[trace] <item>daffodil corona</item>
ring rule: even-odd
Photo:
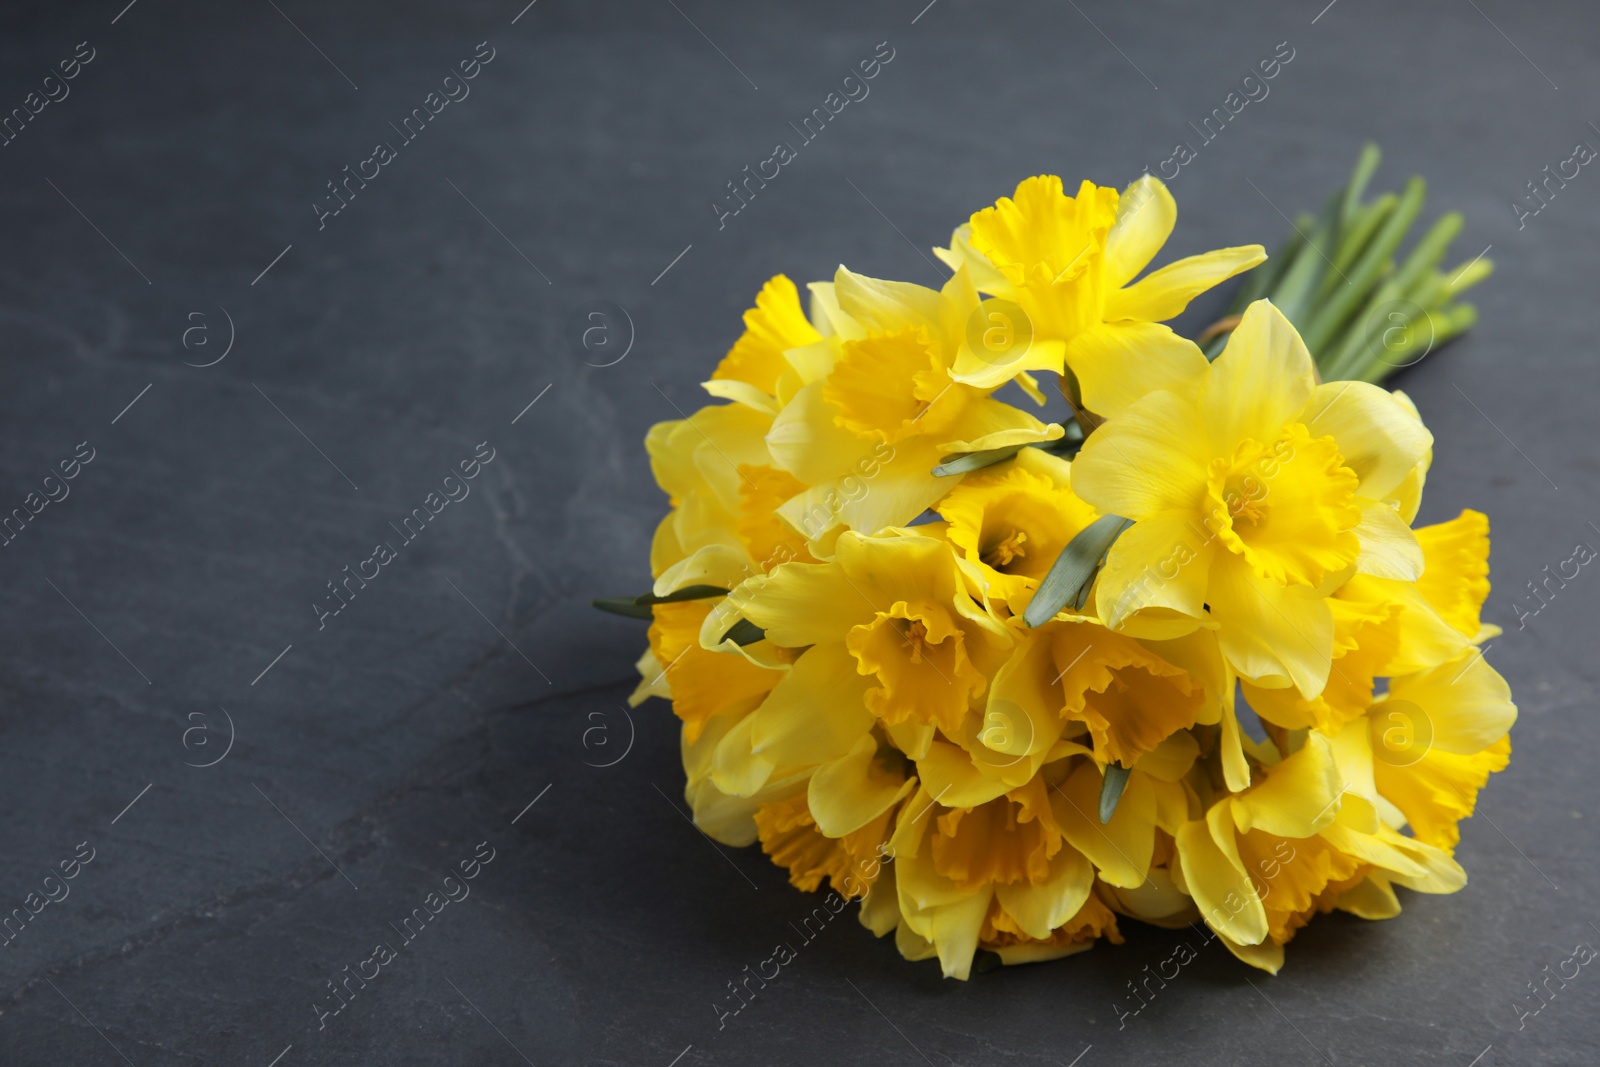
[[[703,832],[730,845],[759,844],[796,886],[859,901],[861,923],[912,960],[936,959],[945,976],[966,979],[982,952],[1008,964],[1059,958],[1120,937],[1119,921],[1206,925],[1242,962],[1276,973],[1293,934],[1317,913],[1338,909],[1372,920],[1397,914],[1402,890],[1445,894],[1463,886],[1458,830],[1492,773],[1506,766],[1516,709],[1505,681],[1486,661],[1489,523],[1480,513],[1413,528],[1434,442],[1409,398],[1364,381],[1323,378],[1327,363],[1273,299],[1241,300],[1212,356],[1165,325],[1198,295],[1267,258],[1253,243],[1148,268],[1177,222],[1172,195],[1148,175],[1123,191],[1041,175],[973,215],[938,253],[953,273],[938,289],[839,271],[802,291],[780,274],[761,287],[738,339],[704,386],[720,403],[651,429],[646,446],[671,508],[651,543],[651,593],[602,605],[652,619],[634,701],[663,696],[680,719],[687,799]],[[1051,422],[1008,401],[1047,406],[1038,375],[1057,376],[1067,409]],[[1361,351],[1318,317],[1317,335],[1347,363]],[[1309,314],[1292,291],[1288,311]]]

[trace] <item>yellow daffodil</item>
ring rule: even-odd
[[[1194,297],[1267,258],[1259,244],[1230,248],[1178,260],[1134,282],[1168,238],[1176,222],[1176,205],[1164,185],[1154,177],[1143,176],[1122,193],[1084,181],[1074,197],[1066,195],[1060,177],[1040,176],[1021,181],[1014,195],[978,212],[952,236],[951,248],[934,250],[953,269],[969,269],[977,289],[1020,310],[1020,322],[1010,323],[1011,307],[989,305],[961,353],[954,377],[975,386],[994,387],[1025,371],[1071,369],[1081,384],[1086,407],[1107,416],[1147,389],[1158,385],[1168,363],[1182,363],[1188,344],[1159,322],[1178,316]],[[1019,330],[1031,336],[1031,345],[1008,342],[997,351],[986,329]]]
[[[774,667],[761,666],[746,656],[720,654],[703,648],[698,636],[712,605],[707,601],[655,604],[649,633],[650,649],[638,665],[642,679],[630,702],[635,704],[652,695],[671,699],[674,713],[683,721],[682,740],[685,765],[690,775],[685,793],[699,825],[710,835],[729,844],[750,844],[756,837],[753,817],[762,795],[754,790],[750,797],[736,797],[717,788],[711,781],[717,747],[761,703],[783,677],[780,652],[774,649]],[[785,784],[781,775],[776,785]]]
[[[686,419],[659,423],[651,429],[646,445],[658,483],[668,493],[672,509],[659,525],[652,543],[651,564],[662,596],[685,583],[691,573],[695,581],[729,587],[750,574],[763,572],[783,561],[811,558],[804,540],[775,516],[774,507],[802,488],[790,475],[774,466],[764,440],[772,417],[738,404],[702,408]]]
[[[1203,657],[1209,634],[1168,642],[1141,642],[1080,617],[1052,621],[1035,629],[1017,628],[1015,650],[996,673],[986,707],[985,728],[978,738],[995,751],[1017,757],[1049,753],[1063,736],[1086,745],[1099,762],[1132,767],[1168,739],[1200,721],[1216,722],[1220,707],[1217,690],[1208,693],[1203,679],[1163,657],[1163,651],[1181,663]]]
[[[1357,573],[1410,581],[1422,574],[1422,551],[1389,497],[1423,458],[1432,437],[1386,390],[1354,381],[1317,385],[1311,359],[1293,326],[1268,302],[1258,301],[1247,310],[1223,353],[1211,364],[1195,349],[1191,377],[1176,389],[1161,388],[1139,399],[1092,434],[1072,468],[1073,489],[1102,512],[1135,520],[1112,548],[1095,590],[1101,615],[1112,628],[1159,636],[1213,626],[1225,656],[1239,675],[1271,688],[1292,684],[1307,698],[1321,693],[1331,670],[1335,624],[1327,595]]]
[[[812,286],[824,327],[824,342],[788,354],[798,388],[776,414],[766,442],[775,463],[808,487],[777,510],[781,517],[816,544],[842,527],[868,534],[912,521],[951,488],[949,482],[931,473],[945,455],[1058,439],[1064,431],[987,395],[993,390],[959,383],[949,375],[968,320],[980,300],[965,272],[958,272],[941,290],[868,278],[840,268],[831,286]]]
[[[946,537],[960,550],[964,558],[979,567],[991,598],[1010,602],[1019,613],[1064,547],[1098,516],[1093,509],[1075,496],[1070,487],[1070,463],[1036,449],[1026,448],[1004,464],[967,476],[934,506],[947,523]]]
[[[1092,896],[1095,872],[1087,857],[1068,842],[1044,781],[1036,777],[1027,785],[975,807],[946,807],[923,789],[902,809],[891,843],[901,915],[897,942],[908,959],[937,955],[946,976],[966,979],[977,948],[1014,949],[1020,960],[1064,955],[1086,948],[1101,934],[1120,943],[1113,914]]]
[[[1282,947],[1313,914],[1339,906],[1344,897],[1375,875],[1386,887],[1396,883],[1422,892],[1451,893],[1464,884],[1465,875],[1445,851],[1400,834],[1382,822],[1371,804],[1346,788],[1333,743],[1320,734],[1311,732],[1297,752],[1273,762],[1278,753],[1270,742],[1256,750],[1262,761],[1258,779],[1241,792],[1224,796],[1178,830],[1175,880],[1193,898],[1201,916],[1235,955],[1251,965],[1276,973],[1283,963]]]
[[[1467,656],[1472,644],[1490,637],[1478,615],[1488,592],[1488,525],[1482,513],[1467,511],[1454,520],[1414,530],[1424,561],[1423,576],[1413,583],[1358,574],[1333,594],[1328,603],[1334,619],[1333,659],[1327,686],[1318,696],[1307,699],[1293,688],[1270,689],[1245,681],[1242,692],[1252,708],[1268,723],[1288,730],[1311,726],[1336,735],[1345,723],[1368,712],[1377,678],[1410,674]]]
[[[1506,681],[1485,660],[1479,644],[1497,631],[1480,623],[1480,610],[1489,590],[1487,521],[1482,514],[1470,511],[1449,522],[1416,530],[1428,564],[1415,597],[1463,639],[1459,645],[1433,642],[1434,658],[1418,663],[1415,655],[1407,655],[1382,695],[1368,695],[1363,715],[1337,731],[1341,770],[1392,827],[1409,826],[1416,839],[1450,851],[1459,839],[1457,823],[1473,813],[1477,795],[1491,774],[1506,767],[1510,753],[1509,731],[1518,714]],[[1404,613],[1419,616],[1423,610],[1413,600]]]
[[[719,607],[702,638],[742,617],[762,629],[769,643],[801,651],[785,681],[757,712],[754,730],[760,748],[792,746],[822,761],[839,757],[877,723],[903,737],[930,737],[934,727],[959,735],[974,702],[987,688],[985,673],[994,669],[1010,640],[1009,631],[974,594],[947,541],[908,532],[876,537],[847,533],[838,539],[833,560],[817,564],[787,564],[744,583]]]

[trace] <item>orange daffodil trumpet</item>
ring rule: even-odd
[[[1177,221],[1172,195],[1150,176],[1119,192],[1084,182],[1072,196],[1046,175],[973,215],[937,253],[953,272],[939,289],[839,271],[802,292],[781,274],[760,289],[741,335],[704,386],[720,402],[651,429],[646,446],[671,508],[652,540],[650,593],[600,605],[652,620],[634,702],[663,696],[681,720],[687,800],[702,831],[728,845],[760,844],[796,886],[859,901],[861,923],[913,960],[936,959],[945,976],[966,979],[981,953],[1012,964],[1061,957],[1120,936],[1124,919],[1171,927],[1202,921],[1239,960],[1276,973],[1292,935],[1318,912],[1340,909],[1371,920],[1397,914],[1402,890],[1445,894],[1463,886],[1458,828],[1492,773],[1505,767],[1516,709],[1504,680],[1483,660],[1489,524],[1479,513],[1414,528],[1434,441],[1407,397],[1361,381],[1323,380],[1294,323],[1266,298],[1246,304],[1214,359],[1164,324],[1201,293],[1266,259],[1259,245],[1224,249],[1147,270]],[[1050,423],[1007,401],[1004,386],[1042,406],[1038,374],[1056,374],[1070,409]]]

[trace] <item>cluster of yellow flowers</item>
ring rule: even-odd
[[[939,290],[849,272],[809,285],[809,309],[784,275],[767,282],[744,317],[745,330],[704,388],[724,401],[649,431],[648,455],[673,507],[652,541],[653,593],[633,601],[652,620],[636,698],[667,696],[681,722],[687,798],[702,831],[732,846],[758,842],[798,886],[861,899],[861,922],[913,960],[937,957],[945,975],[965,979],[980,948],[1009,964],[1064,956],[1118,935],[1119,915],[1170,928],[1203,920],[1240,960],[1276,973],[1287,941],[1313,914],[1338,908],[1372,920],[1399,912],[1395,887],[1448,894],[1466,881],[1451,852],[1489,774],[1506,766],[1515,707],[1504,679],[1482,659],[1489,527],[1479,512],[1413,529],[1433,441],[1407,397],[1361,381],[1321,382],[1300,333],[1269,300],[1249,304],[1214,360],[1165,325],[1198,294],[1266,259],[1258,245],[1188,257],[1139,277],[1173,230],[1177,209],[1164,185],[1147,176],[1123,191],[1039,176],[970,218],[937,253],[954,273]],[[993,394],[1005,385],[1042,406],[1037,372],[1058,374],[1074,418],[1050,425]]]

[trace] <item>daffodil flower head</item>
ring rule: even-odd
[[[945,455],[1056,440],[1064,430],[988,395],[994,390],[957,381],[950,374],[965,323],[980,302],[966,271],[958,271],[940,290],[861,276],[841,267],[830,285],[812,287],[829,331],[825,345],[788,353],[801,383],[773,420],[766,442],[775,463],[808,487],[778,508],[778,513],[821,552],[841,528],[869,534],[911,522],[947,492],[951,483],[931,472]]]
[[[955,379],[991,388],[1028,371],[1073,372],[1082,384],[1086,405],[1105,415],[1137,390],[1150,362],[1165,360],[1167,350],[1188,344],[1159,323],[1180,314],[1194,297],[1267,258],[1259,244],[1224,249],[1179,260],[1134,281],[1160,250],[1176,223],[1176,205],[1163,183],[1147,174],[1122,193],[1084,181],[1074,196],[1067,196],[1061,178],[1047,175],[1024,179],[1012,196],[978,212],[953,235],[950,248],[934,250],[951,268],[968,268],[978,289],[990,296],[953,369]],[[1001,348],[990,345],[988,327],[1002,323],[1010,329]],[[1010,340],[1013,332],[1025,333],[1032,343],[1019,346]]]
[[[1093,897],[1094,869],[1086,856],[1069,842],[1050,789],[1037,776],[1022,787],[974,807],[947,806],[923,790],[906,803],[891,842],[904,935],[900,939],[906,956],[937,955],[947,976],[967,978],[975,950],[1032,947],[1026,958],[1050,958],[1086,948],[1100,934],[1120,943],[1112,913]]]
[[[1097,588],[1099,609],[1108,626],[1152,636],[1173,635],[1201,626],[1215,627],[1223,653],[1239,674],[1269,688],[1293,685],[1308,699],[1323,691],[1333,660],[1333,615],[1327,596],[1356,573],[1413,582],[1422,572],[1422,552],[1391,496],[1430,449],[1432,435],[1388,391],[1358,381],[1317,384],[1311,357],[1291,324],[1269,301],[1250,305],[1222,354],[1209,365],[1197,349],[1184,373],[1131,404],[1093,434],[1072,467],[1073,490],[1099,510],[1135,520],[1111,549]]]
[[[1025,449],[1008,462],[967,477],[936,504],[935,509],[948,523],[946,535],[967,560],[980,567],[991,597],[1012,602],[1014,611],[1020,611],[1067,543],[1099,516],[1071,491],[1069,462],[1036,449]]]

